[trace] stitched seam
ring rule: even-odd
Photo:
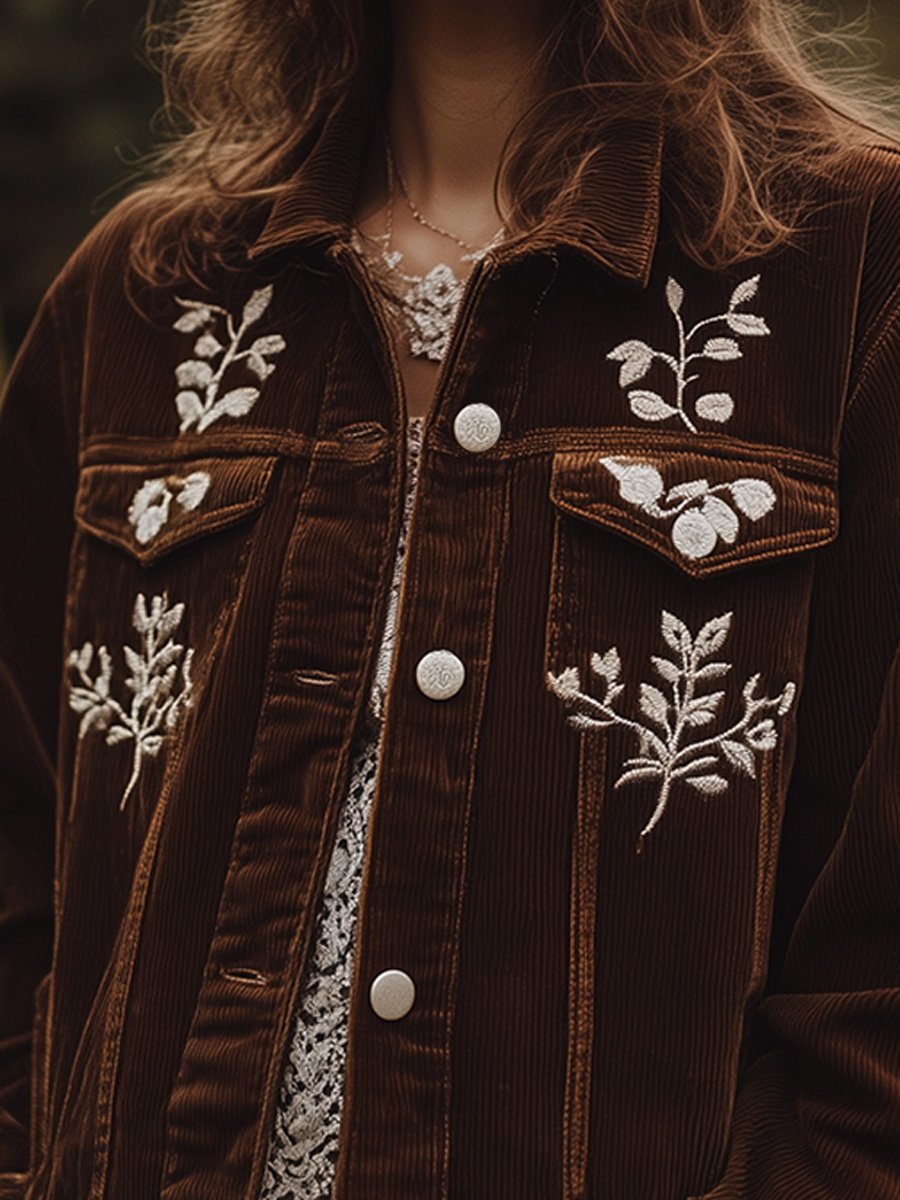
[[[646,529],[617,509],[600,509],[592,511],[602,528],[610,529],[634,539],[655,552],[659,553],[687,574],[700,578],[735,565],[742,565],[767,560],[777,556],[779,550],[811,549],[829,542],[837,530],[837,516],[830,525],[779,534],[747,541],[740,546],[727,552],[713,553],[701,560],[687,560],[673,552],[670,544],[658,531]],[[590,523],[590,518],[582,509],[557,499],[555,503],[559,509]]]
[[[599,846],[599,826],[605,779],[605,735],[585,733],[580,740],[577,812],[573,843],[570,924],[570,951],[567,1073],[563,1120],[563,1200],[578,1200],[585,1195],[589,1142],[589,1127],[595,1002],[597,881],[596,870]]]
[[[875,367],[878,354],[900,321],[900,283],[898,283],[880,311],[874,325],[885,315],[883,323],[869,349],[861,366],[859,375],[847,405],[848,414],[854,405]]]
[[[516,418],[530,375],[534,344],[539,316],[547,296],[556,280],[559,269],[559,260],[557,255],[551,253],[552,270],[545,286],[540,294],[532,312],[529,322],[527,341],[523,350],[520,369],[516,385],[516,392],[509,409],[508,421],[511,427]]]

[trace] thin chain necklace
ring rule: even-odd
[[[384,141],[388,192],[385,233],[376,239],[381,245],[378,261],[383,274],[401,285],[388,284],[405,326],[411,355],[440,363],[445,357],[465,287],[464,280],[459,279],[450,265],[442,261],[424,275],[412,274],[402,270],[403,253],[393,248],[395,194],[398,187],[413,218],[427,229],[454,242],[463,252],[460,261],[477,262],[487,254],[506,232],[502,227],[485,246],[476,247],[426,219],[411,200],[407,186],[397,166],[385,130]]]

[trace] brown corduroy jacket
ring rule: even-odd
[[[473,273],[427,427],[404,578],[359,928],[336,1200],[889,1200],[900,1197],[900,567],[898,563],[900,158],[888,148],[863,151],[844,182],[830,185],[796,246],[723,272],[700,269],[677,250],[659,206],[660,133],[640,127],[598,159],[578,211],[578,236],[491,254]],[[136,209],[128,203],[100,225],[49,292],[11,375],[0,438],[0,1197],[35,1200],[255,1200],[316,906],[347,781],[349,743],[370,687],[402,509],[405,413],[398,371],[374,298],[345,235],[361,141],[337,117],[257,236],[245,270],[128,300],[125,258]],[[385,1021],[369,987],[384,970],[404,971],[416,991],[407,1015]]]

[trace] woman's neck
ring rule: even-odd
[[[549,21],[547,0],[406,0],[395,0],[393,7],[394,65],[388,112],[389,132],[395,158],[417,207],[435,224],[450,228],[468,243],[482,245],[494,234],[503,216],[494,206],[494,184],[503,146],[515,123],[533,100],[533,66]]]

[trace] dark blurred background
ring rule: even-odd
[[[114,203],[137,160],[152,144],[150,121],[160,102],[158,81],[140,60],[137,47],[144,0],[0,0],[0,373],[24,333],[42,293],[78,242],[102,213]],[[881,43],[873,48],[884,74],[900,78],[900,0],[874,0],[869,33]],[[866,11],[866,0],[818,0],[823,11],[839,10],[848,20]]]

